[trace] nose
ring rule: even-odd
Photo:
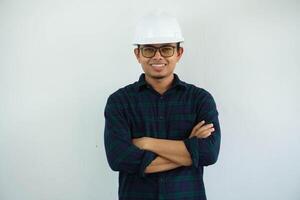
[[[159,60],[163,59],[163,58],[160,53],[158,49],[155,54],[152,58],[152,59]]]

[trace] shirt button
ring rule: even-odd
[[[160,96],[160,99],[163,100],[165,98],[162,96]]]
[[[163,116],[159,116],[159,119],[162,120],[163,118]]]

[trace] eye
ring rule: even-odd
[[[151,53],[155,51],[155,49],[151,47],[144,47],[143,49],[145,53]]]
[[[172,55],[173,53],[173,48],[171,47],[162,47],[161,49],[161,53],[165,55]]]
[[[143,47],[142,49],[142,53],[144,57],[150,58],[153,57],[156,51],[156,49],[152,47]]]

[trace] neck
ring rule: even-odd
[[[146,82],[152,86],[154,90],[155,90],[159,93],[162,94],[170,88],[172,84],[174,78],[174,74],[172,72],[172,74],[166,77],[162,78],[153,78],[146,75],[145,74],[145,78]]]

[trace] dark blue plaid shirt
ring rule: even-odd
[[[156,199],[173,200],[206,200],[205,188],[203,181],[203,167],[214,164],[217,160],[219,152],[221,135],[218,117],[218,113],[215,102],[211,94],[207,91],[182,81],[174,73],[174,79],[172,83],[172,87],[162,95],[155,91],[145,80],[145,74],[141,74],[139,81],[124,87],[115,92],[109,96],[105,109],[105,131],[104,136],[106,153],[109,165],[115,171],[119,171],[119,199],[126,200],[152,200]],[[192,165],[187,167],[183,166],[175,169],[163,172],[145,174],[144,170],[157,156],[155,153],[140,149],[132,144],[132,139],[143,137],[143,136],[163,139],[178,140],[183,140],[192,158]],[[198,137],[189,138],[190,133],[195,125],[204,119],[208,123],[213,123],[215,130],[212,135],[204,139],[196,138]]]

